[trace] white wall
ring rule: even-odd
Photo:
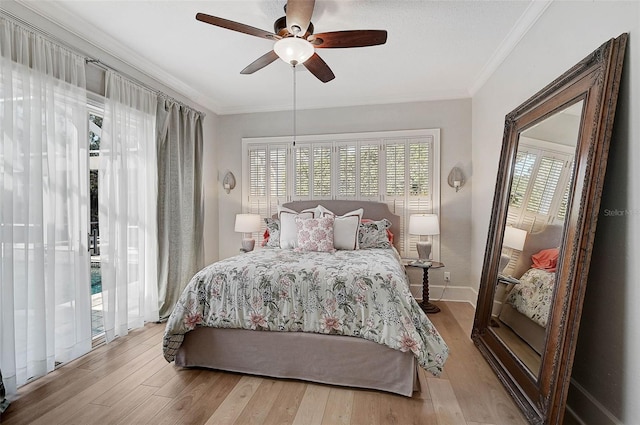
[[[546,11],[494,74],[472,99],[472,120],[474,181],[472,199],[472,214],[473,218],[471,279],[475,286],[479,283],[501,144],[504,116],[510,111],[610,38],[629,31],[630,36],[603,196],[573,372],[574,385],[569,392],[569,406],[588,424],[617,423],[637,424],[640,417],[640,405],[637,400],[640,389],[640,311],[640,290],[636,282],[640,272],[640,196],[640,118],[640,2],[561,2],[555,1]],[[621,216],[612,216],[612,210],[627,211]]]
[[[298,111],[298,134],[322,134],[428,128],[441,128],[441,260],[447,265],[446,269],[433,270],[429,277],[435,288],[443,283],[443,270],[451,271],[452,286],[468,286],[471,235],[471,180],[457,193],[446,184],[447,176],[452,167],[460,166],[468,177],[471,171],[471,135],[470,131],[471,115],[471,99],[445,101],[384,105],[359,107]],[[225,258],[238,253],[241,236],[233,231],[235,214],[241,212],[241,138],[246,137],[291,135],[292,126],[292,111],[278,112],[220,116],[216,137],[219,141],[217,157],[220,181],[227,170],[231,170],[237,178],[237,188],[228,195],[220,189],[219,206],[220,258]],[[208,186],[214,183],[219,189],[222,185],[218,182],[207,182]],[[205,234],[206,243],[214,243]]]

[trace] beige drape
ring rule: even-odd
[[[203,265],[203,218],[204,212],[202,174],[202,156],[203,144],[202,115],[170,99],[160,97],[158,101],[157,122],[158,133],[157,140],[158,162],[158,293],[160,309],[159,314],[161,319],[166,319],[170,315],[177,300],[189,280]]]

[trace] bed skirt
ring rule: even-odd
[[[185,338],[175,358],[175,365],[185,367],[200,367],[272,377],[297,379],[326,384],[380,390],[410,397],[414,390],[419,390],[417,362],[411,352],[401,352],[377,343],[354,337],[297,332],[274,332],[200,327],[185,334]]]
[[[505,303],[503,306],[499,317],[502,322],[508,326],[527,343],[539,354],[543,354],[546,337],[546,329],[519,312],[509,304]]]

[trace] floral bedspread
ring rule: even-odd
[[[173,361],[186,333],[200,326],[249,329],[260,331],[288,331],[346,335],[367,339],[404,352],[411,351],[422,368],[438,376],[448,355],[447,345],[411,295],[406,275],[398,254],[394,249],[339,250],[334,252],[299,252],[278,248],[258,250],[213,263],[197,273],[185,289],[167,323],[163,344],[164,357],[168,362]]]
[[[543,327],[546,327],[552,300],[553,290],[555,279],[555,273],[549,272],[540,269],[530,268],[520,279],[520,283],[514,286],[508,297],[506,302],[510,304],[517,310],[531,319]]]

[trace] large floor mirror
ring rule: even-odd
[[[617,38],[610,40],[524,103],[507,115],[495,194],[472,337],[475,343],[528,419],[531,424],[561,424],[563,419],[597,219],[628,34],[623,34]]]

